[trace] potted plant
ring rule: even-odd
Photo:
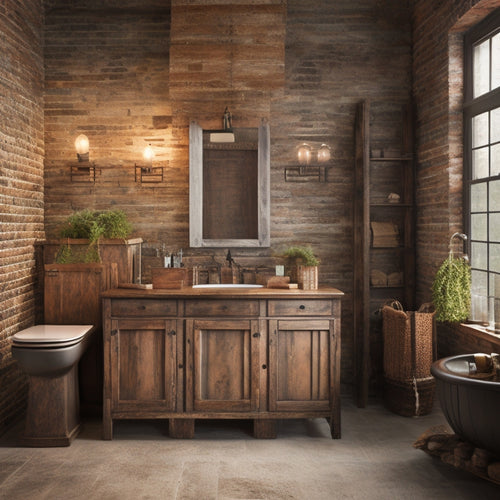
[[[87,209],[76,212],[68,217],[59,235],[67,241],[59,249],[56,258],[56,263],[84,263],[101,262],[99,243],[101,238],[112,239],[126,239],[132,231],[132,227],[126,215],[123,211],[119,210],[97,211]],[[73,239],[82,240],[88,240],[84,247],[84,251],[74,251],[71,241]]]
[[[319,259],[315,256],[311,247],[299,246],[290,246],[283,254],[286,261],[286,266],[292,282],[297,282],[300,288],[310,290],[318,289],[318,273]]]

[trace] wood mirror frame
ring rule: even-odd
[[[195,120],[190,123],[189,137],[190,201],[189,230],[191,247],[270,247],[270,139],[269,124],[263,120],[258,129],[234,129],[235,143],[215,143],[209,141],[210,131],[204,131]]]

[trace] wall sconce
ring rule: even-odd
[[[155,156],[155,153],[151,145],[148,145],[143,151],[143,157],[146,162],[149,166],[151,169],[152,165],[152,162]]]
[[[297,155],[298,160],[299,164],[303,166],[308,165],[310,164],[312,156],[312,149],[309,145],[304,143],[298,148]]]
[[[148,183],[158,183],[163,181],[163,167],[153,167],[153,160],[155,156],[154,150],[150,144],[144,148],[143,153],[143,158],[145,162],[145,165],[135,165],[135,178],[136,182],[140,182],[141,184]]]
[[[87,136],[83,134],[79,134],[76,138],[74,143],[78,160],[78,164],[72,165],[70,166],[71,176],[71,182],[79,182],[94,183],[96,178],[96,171],[95,164],[89,161],[89,140]]]
[[[75,146],[77,157],[79,162],[89,161],[89,141],[87,136],[81,133],[75,140]]]
[[[311,146],[305,143],[299,147],[297,151],[297,155],[298,163],[303,166],[310,165],[313,158],[316,157],[318,163],[324,163],[329,161],[331,157],[331,152],[329,146],[323,143],[320,147],[315,156]]]
[[[331,153],[330,148],[327,144],[322,144],[317,153],[317,157],[318,163],[324,163],[329,161],[331,157]]]
[[[297,149],[297,155],[298,167],[285,167],[285,182],[304,182],[311,181],[328,182],[327,178],[328,168],[326,164],[331,160],[331,151],[329,146],[323,142],[316,152],[308,143],[302,143]]]

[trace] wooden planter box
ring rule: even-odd
[[[298,288],[306,290],[316,290],[318,287],[318,266],[304,266],[299,264],[297,265],[292,265],[287,269],[287,273],[290,277],[290,283],[298,283]]]
[[[99,243],[99,248],[102,264],[116,263],[118,272],[118,281],[121,283],[141,283],[141,252],[142,238],[136,238],[134,239],[102,239]],[[69,244],[75,254],[84,256],[90,240],[84,239],[55,239],[53,240],[47,240],[36,243],[43,247],[43,264],[53,264],[62,245]]]
[[[307,266],[297,265],[297,282],[300,289],[309,290],[314,290],[318,289],[318,266]]]

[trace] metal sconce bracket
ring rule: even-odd
[[[142,184],[146,184],[159,183],[163,182],[163,167],[146,167],[135,164],[135,181]]]
[[[300,166],[298,167],[285,167],[284,174],[285,182],[330,182],[328,172],[329,174],[330,167],[322,166]]]
[[[70,167],[71,183],[95,183],[97,176],[101,174],[101,169],[96,167],[94,163],[88,162],[84,162],[83,166],[81,161],[79,163],[71,165]]]

